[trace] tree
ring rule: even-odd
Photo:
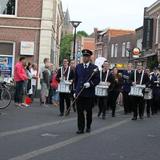
[[[73,36],[72,34],[67,34],[69,35],[64,35],[66,36],[62,37],[60,47],[60,64],[64,58],[70,59],[71,54],[72,50]],[[88,37],[88,34],[84,31],[78,31],[77,33],[77,37],[83,37],[81,36],[85,37]]]
[[[88,37],[88,34],[84,31],[78,31],[77,33],[77,37],[83,37],[81,36],[85,37]]]
[[[67,35],[66,35],[63,37],[62,38],[60,46],[60,64],[64,58],[66,58],[70,59],[71,53],[71,49],[72,51],[71,46],[72,48],[73,35],[71,34]]]

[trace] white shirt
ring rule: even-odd
[[[90,63],[88,62],[89,63],[84,64],[86,63],[83,63],[84,68],[88,68]]]
[[[31,71],[32,77],[37,76],[37,70],[33,70],[31,67]],[[31,80],[31,85],[37,86],[36,85],[37,80],[33,78]]]

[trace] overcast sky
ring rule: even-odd
[[[93,28],[96,27],[100,29],[104,29],[109,27],[114,28],[135,29],[143,25],[143,17],[144,7],[147,7],[154,3],[157,0],[62,0],[62,2],[64,10],[66,10],[66,8],[70,8],[69,9],[71,20],[79,20],[83,22],[78,28],[78,30],[84,30],[89,33],[89,34],[93,32]]]

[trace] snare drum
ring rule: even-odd
[[[145,88],[144,93],[144,99],[147,100],[151,100],[153,97],[152,93],[152,89],[150,88]]]
[[[71,93],[71,85],[72,83],[68,81],[62,81],[58,84],[58,88],[57,91],[61,93]]]
[[[108,86],[106,85],[97,85],[95,88],[95,95],[101,97],[109,96],[108,95]]]
[[[143,97],[143,90],[145,87],[145,85],[134,85],[136,86],[131,86],[131,90],[129,94],[130,95],[132,96]]]

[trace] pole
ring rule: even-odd
[[[74,38],[73,51],[73,61],[75,58],[76,46],[76,26],[75,28],[74,34]]]

